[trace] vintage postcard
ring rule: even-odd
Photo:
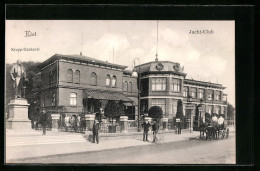
[[[5,59],[6,63],[5,76],[5,160],[6,164],[104,164],[236,164],[235,60],[235,21],[229,20],[95,20],[6,20]]]

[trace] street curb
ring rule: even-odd
[[[123,147],[107,149],[99,150],[84,151],[78,152],[67,153],[59,154],[46,155],[42,156],[32,157],[24,158],[20,159],[22,158],[12,159],[8,161],[11,162],[15,162],[16,160],[16,163],[6,163],[9,165],[16,165],[18,163],[17,161],[29,160],[43,158],[55,157],[59,157],[60,155],[60,157],[70,155],[79,154],[90,153],[101,152],[105,151],[116,150],[130,148],[144,146],[161,145],[171,143],[175,143],[189,140],[190,139],[186,139],[184,140],[176,141],[172,141],[166,142],[162,144],[157,144],[150,142],[147,144],[135,145]],[[35,164],[46,164],[46,165],[49,163],[32,163]],[[56,164],[54,163],[53,163],[51,164]]]
[[[173,141],[169,141],[162,144],[157,144],[150,142],[148,144],[132,145],[124,147],[117,147],[108,149],[104,149],[98,150],[100,149],[94,150],[85,151],[77,152],[72,152],[59,154],[55,154],[39,156],[34,157],[22,158],[10,159],[9,162],[17,162],[15,163],[5,163],[9,165],[14,165],[18,163],[19,161],[28,160],[43,158],[45,158],[57,156],[63,156],[77,154],[89,153],[100,152],[104,151],[115,150],[129,148],[144,146],[157,145],[161,145],[171,143],[183,142],[184,141],[190,140],[191,137],[189,137],[182,140]],[[230,133],[235,133],[235,131],[230,131]],[[173,132],[169,132],[167,133],[172,133]],[[38,163],[33,163],[36,164]],[[168,132],[164,132],[166,133]],[[87,144],[87,141],[86,142]]]

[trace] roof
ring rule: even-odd
[[[130,70],[123,70],[123,74],[126,75],[130,75],[131,76],[132,75],[132,71]]]
[[[182,75],[186,76],[186,73],[182,72],[184,71],[184,67],[182,67],[179,63],[168,61],[153,61],[151,62],[150,62],[136,66],[135,69],[138,73],[139,71],[139,66],[140,68],[140,73],[143,74],[147,74],[151,73],[158,74],[167,74],[174,73],[172,74]]]
[[[74,60],[72,61],[78,62],[90,64],[94,64],[101,65],[109,67],[114,67],[119,69],[123,69],[127,68],[127,66],[115,64],[108,62],[107,62],[90,57],[78,55],[68,55],[56,54],[46,60],[37,66],[41,69],[55,61],[59,59],[70,60]]]
[[[104,100],[109,100],[120,101],[127,102],[131,102],[134,100],[130,100],[132,99],[126,97],[122,94],[118,93],[111,93],[103,91],[98,91],[90,90],[92,91],[86,90],[84,92],[91,97],[95,99]]]
[[[196,85],[207,86],[215,88],[219,88],[224,89],[227,87],[223,87],[222,84],[214,83],[207,82],[201,81],[190,79],[184,79],[184,84],[192,84]]]

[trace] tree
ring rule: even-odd
[[[229,102],[227,105],[227,119],[232,120],[234,119],[235,112],[235,108],[233,106],[233,104],[232,106]]]
[[[183,107],[182,100],[179,99],[177,102],[177,109],[176,118],[184,119],[183,118]]]
[[[114,101],[109,100],[106,106],[105,105],[104,115],[108,118],[113,120],[115,118],[119,118],[121,114],[121,112],[119,104]]]
[[[158,123],[163,116],[163,111],[161,107],[159,106],[153,106],[149,109],[148,114],[148,116],[155,119]]]

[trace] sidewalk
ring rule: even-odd
[[[130,139],[117,139],[106,141],[102,141],[102,137],[99,144],[90,143],[86,140],[82,142],[57,143],[29,145],[19,146],[6,146],[6,163],[17,163],[22,162],[23,159],[30,158],[34,158],[46,156],[59,155],[64,155],[74,153],[81,153],[99,151],[114,149],[118,149],[122,148],[138,146],[149,145],[157,145],[150,142],[143,142],[141,137],[138,137]],[[181,135],[176,134],[171,132],[169,133],[164,133],[164,143],[171,142],[184,141],[193,138],[199,137],[199,132],[194,132],[190,133],[188,130],[184,130]],[[49,133],[52,134],[48,138],[57,136],[57,133]],[[65,135],[59,135],[60,138]],[[31,135],[32,136],[36,136],[35,134]]]

